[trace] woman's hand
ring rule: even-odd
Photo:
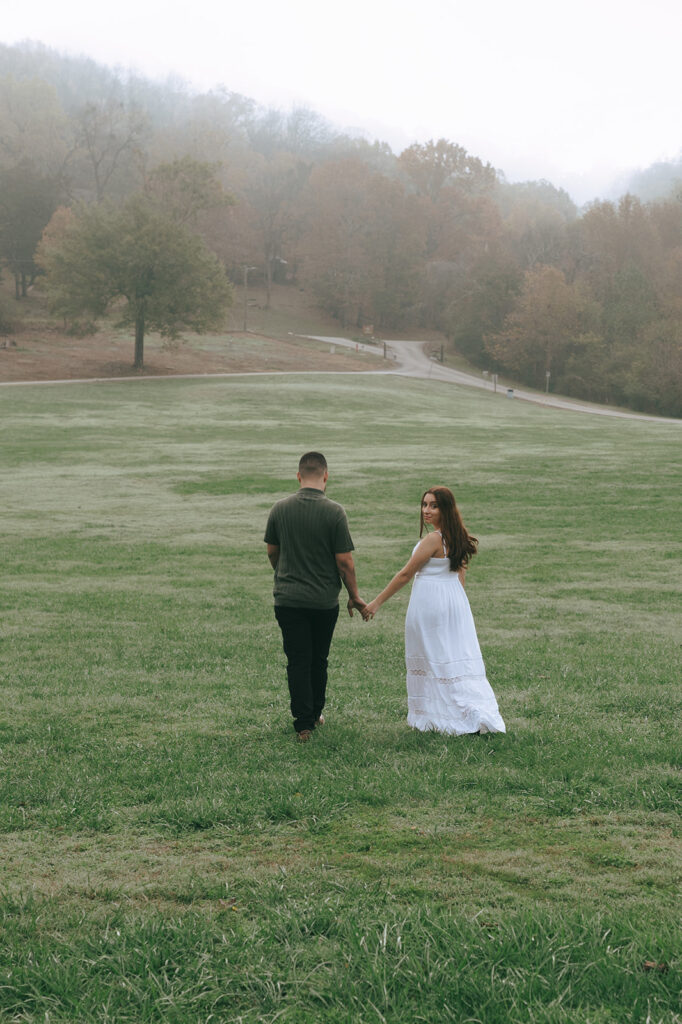
[[[380,607],[375,598],[375,600],[367,604],[361,612],[364,621],[367,621],[373,618]]]

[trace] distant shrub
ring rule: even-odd
[[[97,325],[94,321],[88,320],[76,320],[69,323],[65,330],[68,336],[79,338],[83,338],[89,335],[94,335],[97,331]]]
[[[16,321],[11,317],[10,309],[4,297],[0,296],[0,335],[5,336],[15,332],[16,327]]]

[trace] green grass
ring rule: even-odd
[[[572,414],[432,382],[348,376],[163,381],[2,389],[2,588],[0,592],[0,1020],[20,1022],[441,1022],[608,1024],[680,1022],[679,870],[680,866],[680,426]],[[467,524],[481,542],[467,585],[489,674],[508,734],[454,739],[407,729],[402,637],[407,590],[388,603],[371,624],[342,617],[333,643],[327,725],[304,748],[293,742],[279,633],[271,609],[271,577],[261,536],[271,502],[294,489],[298,454],[320,448],[330,462],[329,494],[348,509],[362,594],[373,597],[408,556],[416,539],[420,493],[437,482],[453,486]]]

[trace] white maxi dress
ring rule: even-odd
[[[405,623],[405,653],[407,674],[408,724],[421,731],[434,731],[457,735],[481,732],[507,732],[493,690],[488,682],[468,598],[457,573],[450,570],[449,558],[430,559],[415,575]]]

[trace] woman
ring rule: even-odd
[[[409,560],[384,589],[363,611],[363,619],[373,618],[380,606],[413,578],[414,582],[406,618],[405,633],[408,703],[408,724],[421,731],[433,730],[449,734],[506,732],[494,694],[487,680],[470,606],[463,586],[469,560],[476,553],[478,541],[468,533],[462,521],[452,492],[447,487],[434,487],[425,492],[421,500],[420,538],[428,526],[434,528],[415,547]]]

